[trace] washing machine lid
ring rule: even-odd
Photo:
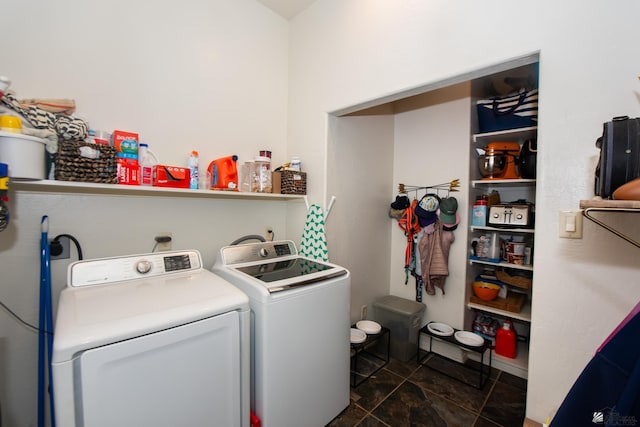
[[[233,277],[232,284],[237,280],[253,283],[264,287],[270,293],[279,292],[293,288],[317,283],[348,274],[345,268],[326,262],[321,262],[298,255],[293,241],[282,241],[254,243],[222,247],[214,271],[228,269],[239,273],[227,277]]]
[[[53,355],[52,359],[54,363],[70,360],[78,352],[207,318],[232,311],[249,311],[249,300],[245,294],[222,278],[202,268],[200,254],[196,251],[176,251],[83,261],[70,265],[68,286],[60,293],[54,336]],[[149,262],[151,270],[142,274],[138,269],[146,270]]]
[[[330,264],[322,263],[302,257],[294,257],[265,263],[233,267],[238,271],[251,277],[257,280],[265,286],[270,293],[277,292],[292,288],[316,283],[347,274],[345,269]]]

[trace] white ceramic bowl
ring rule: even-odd
[[[484,339],[478,335],[472,332],[466,331],[457,331],[454,335],[457,341],[463,344],[470,346],[474,346],[475,347],[484,345]]]
[[[355,328],[351,328],[350,331],[350,342],[353,343],[361,343],[365,341],[367,337],[367,335],[365,332]]]
[[[454,329],[450,326],[446,324],[442,323],[434,322],[430,322],[432,323],[427,324],[427,329],[432,333],[436,335],[443,336],[449,336],[453,335],[454,331]]]
[[[356,323],[356,328],[363,331],[368,334],[376,334],[380,332],[381,330],[381,325],[376,322],[368,320],[361,320]]]

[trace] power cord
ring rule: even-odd
[[[257,240],[261,242],[266,242],[266,240],[263,236],[255,234],[250,234],[252,235],[246,235],[239,238],[230,243],[230,245],[237,245],[245,241],[252,240]]]
[[[38,327],[31,324],[25,321],[14,312],[6,305],[1,301],[0,302],[0,306],[6,310],[10,315],[16,319],[22,324],[35,332],[39,332],[41,331]],[[52,334],[52,332],[44,330],[43,332],[47,334]]]
[[[60,234],[53,239],[50,243],[50,255],[57,256],[61,254],[63,250],[62,244],[60,242],[60,238],[67,238],[75,243],[77,251],[79,260],[83,259],[82,249],[77,239],[73,236],[69,234]],[[19,322],[30,329],[36,332],[43,332],[47,334],[52,334],[52,332],[45,330],[41,331],[38,327],[31,324],[24,320],[17,314],[13,311],[5,304],[0,300],[0,306],[3,308],[13,317]]]
[[[156,243],[154,245],[151,251],[152,253],[155,252],[159,244],[164,243],[168,243],[172,241],[172,238],[169,236],[156,236],[154,239]]]
[[[50,254],[53,256],[58,256],[63,252],[63,248],[60,242],[60,238],[66,237],[75,244],[77,250],[78,256],[78,260],[83,260],[83,255],[81,247],[77,239],[73,236],[69,234],[60,234],[55,237],[50,243]]]

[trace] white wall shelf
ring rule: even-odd
[[[504,228],[485,226],[470,226],[471,231],[475,231],[479,230],[484,231],[492,231],[508,233],[521,233],[534,234],[536,229],[530,228],[512,228],[502,227]]]
[[[196,190],[146,186],[135,186],[112,184],[104,184],[49,180],[36,180],[30,181],[22,180],[10,181],[9,186],[10,190],[52,193],[83,194],[129,196],[173,197],[230,199],[269,200],[275,201],[290,200],[304,200],[304,195],[290,195],[266,193],[257,193],[215,190]]]

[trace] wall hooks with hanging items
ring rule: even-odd
[[[404,232],[407,239],[404,264],[405,274],[405,286],[408,282],[409,274],[415,278],[416,284],[416,301],[422,302],[423,287],[428,295],[436,295],[435,287],[440,288],[443,295],[445,281],[448,274],[448,263],[449,249],[454,240],[453,231],[455,231],[460,221],[460,217],[457,212],[458,204],[456,199],[449,194],[459,191],[460,179],[455,179],[445,183],[426,186],[421,186],[398,184],[399,194],[391,205],[389,216],[398,219],[398,225]],[[421,198],[417,198],[420,191],[426,192]],[[409,200],[408,193],[413,193],[413,200]]]
[[[408,185],[402,183],[398,184],[398,196],[396,196],[396,200],[390,204],[389,217],[399,220],[403,215],[412,202],[409,197],[413,192],[413,196],[412,200],[418,200],[418,192],[423,191],[427,194],[430,192],[435,194],[439,199],[449,198],[450,192],[459,192],[460,182],[459,178],[454,180],[440,184],[425,186]]]
[[[460,185],[460,179],[454,179],[454,180],[447,182],[439,184],[426,186],[422,186],[408,185],[400,183],[398,186],[398,192],[401,194],[405,194],[409,193],[414,192],[414,198],[417,198],[417,192],[421,190],[431,190],[436,192],[440,197],[440,192],[446,192],[446,197],[448,197],[450,192],[457,192]]]

